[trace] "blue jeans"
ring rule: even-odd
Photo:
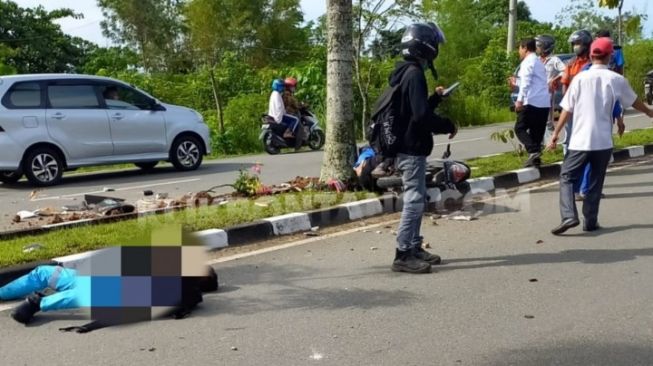
[[[422,218],[425,207],[426,197],[426,156],[412,156],[403,154],[399,154],[396,159],[397,169],[402,173],[403,193],[403,206],[401,218],[397,236],[397,249],[401,251],[406,251],[419,248],[422,240],[420,233]]]
[[[281,122],[283,124],[294,133],[296,132],[296,129],[299,123],[299,119],[296,117],[291,115],[285,114]]]
[[[42,311],[47,311],[77,308],[78,306],[76,286],[76,271],[68,268],[53,266],[39,266],[29,273],[19,278],[0,288],[0,299],[5,300],[10,300],[21,299],[32,293],[43,290],[50,287],[58,292],[42,298],[40,306]]]

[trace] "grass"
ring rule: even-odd
[[[526,156],[520,156],[516,152],[511,152],[489,157],[473,159],[466,161],[472,168],[472,177],[482,177],[495,175],[499,173],[522,168],[522,164],[526,160]],[[643,129],[625,133],[621,138],[614,136],[614,149],[621,149],[629,146],[644,145],[653,143],[653,129]],[[542,157],[543,164],[549,164],[561,161],[563,160],[563,153],[561,147],[555,151],[551,152],[545,152]]]
[[[263,197],[256,200],[242,199],[219,206],[207,206],[159,215],[146,216],[135,220],[130,220],[107,224],[88,226],[59,230],[40,235],[23,237],[3,241],[0,245],[0,267],[72,254],[112,246],[149,243],[152,231],[174,226],[180,226],[193,231],[215,228],[224,228],[273,216],[322,208],[363,199],[371,194],[366,192],[342,193],[320,192],[302,192]],[[29,253],[23,253],[24,246],[39,243],[43,248]]]

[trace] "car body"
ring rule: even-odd
[[[38,186],[55,185],[60,180],[62,171],[88,166],[122,163],[133,163],[145,169],[154,167],[158,161],[170,161],[178,170],[193,170],[199,167],[205,154],[210,153],[209,129],[199,113],[189,108],[162,103],[155,98],[131,85],[115,79],[97,76],[68,74],[7,75],[0,77],[0,172],[0,180],[7,182],[15,181],[25,174],[30,182]]]
[[[515,85],[518,85],[511,91],[510,100],[510,107],[511,111],[514,111],[514,107],[519,93],[519,79],[518,75],[520,67],[518,66],[515,71],[513,75],[515,79]],[[560,101],[561,103],[563,95],[562,88],[561,84],[555,92],[554,97],[554,111],[561,111],[560,105]],[[557,54],[553,56],[559,57],[563,63],[567,64],[573,58],[574,54]]]

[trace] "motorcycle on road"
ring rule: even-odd
[[[261,119],[262,124],[261,131],[259,138],[262,142],[265,150],[268,154],[273,155],[279,154],[283,148],[295,148],[296,137],[283,137],[287,126],[275,122],[271,116],[264,114]],[[300,113],[301,117],[298,129],[302,129],[300,133],[304,138],[302,142],[302,146],[307,146],[312,150],[319,150],[324,146],[325,140],[325,133],[321,128],[315,115],[306,108],[301,108]]]

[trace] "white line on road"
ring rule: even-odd
[[[125,191],[129,190],[147,188],[168,185],[186,183],[198,181],[202,179],[196,178],[192,179],[188,179],[184,180],[173,181],[162,183],[149,184],[143,185],[118,188],[114,191]],[[51,200],[71,198],[73,197],[82,196],[88,194],[109,193],[102,190],[98,191],[95,191],[65,195],[49,197],[43,197],[32,200],[33,201],[38,201]]]

